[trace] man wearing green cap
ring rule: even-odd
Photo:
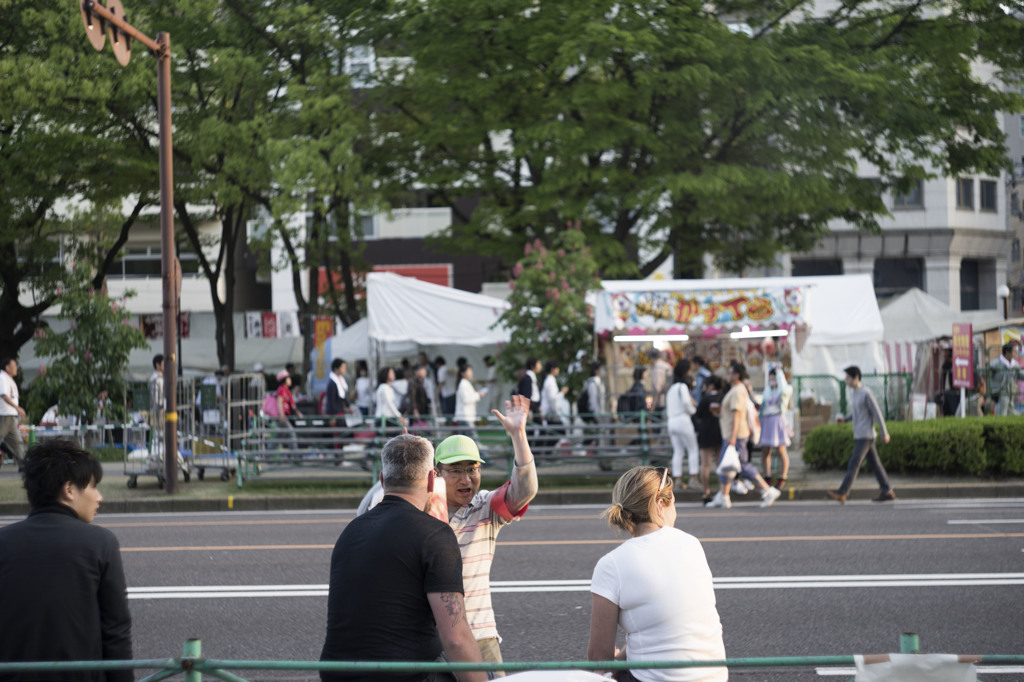
[[[507,524],[522,517],[538,489],[536,468],[526,434],[526,427],[530,414],[530,402],[528,397],[517,395],[506,401],[506,414],[492,410],[512,439],[515,465],[510,480],[494,491],[480,491],[482,461],[477,445],[472,439],[461,435],[451,436],[440,443],[435,450],[436,472],[444,480],[448,506],[449,523],[456,535],[462,556],[466,614],[484,662],[502,662],[490,590],[490,574],[498,531]]]

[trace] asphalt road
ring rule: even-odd
[[[874,504],[781,503],[766,511],[749,502],[725,511],[680,504],[677,526],[701,539],[716,581],[716,592],[728,657],[831,655],[898,652],[900,632],[919,633],[923,652],[1024,655],[1024,499]],[[351,512],[322,512],[102,515],[96,521],[116,532],[121,542],[133,613],[136,659],[176,656],[186,638],[201,637],[205,654],[215,658],[316,660],[323,640],[330,552]],[[595,561],[622,540],[601,521],[597,507],[537,507],[501,533],[492,576],[497,617],[507,662],[585,659],[590,607],[588,583]],[[850,680],[853,672],[810,668],[781,671],[734,669],[733,680]],[[982,680],[1024,680],[1024,670],[980,674]],[[310,679],[305,673],[243,674],[251,679]]]

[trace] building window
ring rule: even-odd
[[[1021,208],[1020,197],[1018,192],[1011,193],[1010,208],[1011,215],[1017,216],[1021,216]]]
[[[839,275],[843,274],[842,260],[838,259],[794,259],[792,262],[792,276],[809,276],[832,275]]]
[[[159,278],[162,274],[162,260],[161,249],[158,245],[153,247],[130,247],[123,250],[121,258],[112,267],[108,277],[125,279],[134,278]],[[179,249],[178,255],[183,276],[199,274],[199,262],[195,253]]]
[[[880,299],[884,299],[901,294],[912,288],[923,288],[923,275],[924,271],[923,260],[918,258],[884,258],[886,259],[875,259],[873,277],[876,296]]]
[[[957,208],[970,209],[974,209],[974,187],[973,178],[960,178],[956,180],[957,204]]]
[[[979,180],[979,196],[980,210],[985,211],[993,212],[997,211],[997,186],[995,181],[989,180]]]
[[[1024,116],[1021,116],[1020,123],[1020,133],[1023,138],[1024,136]]]
[[[352,87],[357,88],[366,88],[372,85],[375,68],[375,52],[371,46],[352,46],[346,50],[343,67],[344,73],[350,76]]]
[[[979,274],[980,268],[980,264],[978,260],[970,259],[962,259],[960,269],[960,302],[962,311],[975,310],[980,310],[980,279]]]
[[[1011,248],[1011,258],[1013,262],[1019,262],[1021,259],[1021,242],[1019,238],[1018,238],[1013,241]]]
[[[912,188],[905,193],[893,192],[893,209],[923,208],[923,180],[916,180]]]

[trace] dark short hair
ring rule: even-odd
[[[332,371],[336,371],[339,368],[344,364],[346,364],[345,360],[339,358],[335,358],[332,362],[331,367]]]
[[[859,379],[862,377],[860,368],[854,365],[852,365],[847,367],[843,370],[847,375],[854,379]]]
[[[595,360],[590,363],[590,375],[595,376],[603,366],[602,362]]]
[[[531,370],[535,367],[538,361],[537,357],[531,357],[526,358],[525,365],[525,369]]]
[[[1002,354],[1006,354],[1008,352],[1012,352],[1017,344],[1013,342],[1008,342],[1002,346]]]
[[[435,358],[434,363],[436,365],[445,365],[446,361],[444,357],[440,355],[439,355]]]
[[[559,368],[559,363],[554,360],[549,360],[544,363],[543,371],[546,373],[550,373],[554,369]]]
[[[639,381],[643,379],[644,374],[647,370],[645,367],[641,366],[634,367],[633,376],[634,381]]]
[[[389,366],[385,366],[380,368],[377,378],[378,383],[386,383],[388,378],[389,373],[393,368]]]
[[[159,364],[163,363],[165,358],[163,354],[158,354],[153,357],[152,365],[155,369]]]
[[[730,367],[731,372],[736,373],[741,381],[748,379],[749,375],[745,367],[742,363],[738,362],[733,362]]]
[[[66,483],[70,482],[80,489],[85,489],[92,481],[99,485],[103,475],[103,469],[98,459],[90,452],[81,448],[73,441],[62,439],[48,439],[32,446],[26,455],[23,482],[31,508],[35,508],[59,503],[61,490]]]
[[[699,355],[695,355],[692,360],[693,364],[695,364],[703,367],[706,366],[706,362],[704,358]]]

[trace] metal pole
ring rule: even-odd
[[[177,380],[176,365],[178,361],[176,353],[177,323],[176,294],[178,285],[175,264],[175,248],[173,210],[172,125],[171,118],[171,60],[170,37],[168,33],[159,33],[157,37],[158,82],[159,153],[160,175],[163,308],[165,416],[164,470],[166,491],[169,495],[177,492]]]
[[[185,682],[201,682],[202,674],[193,668],[193,660],[186,659],[200,659],[202,646],[200,639],[195,638],[186,640],[183,645],[183,659],[182,666],[184,671],[182,676]]]

